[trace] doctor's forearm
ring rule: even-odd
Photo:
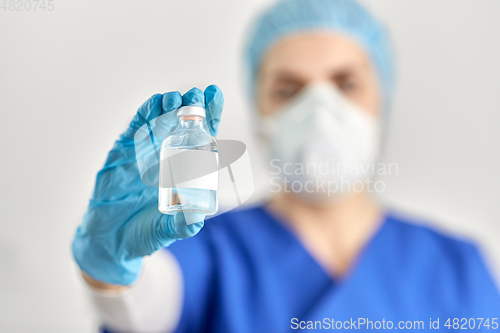
[[[169,332],[174,330],[180,318],[182,307],[183,283],[181,270],[174,256],[168,250],[160,250],[146,257],[141,275],[133,285],[127,286],[108,284],[94,279],[82,272],[83,277],[87,284],[90,298],[94,308],[103,325],[112,330],[119,332]]]

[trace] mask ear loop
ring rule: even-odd
[[[381,114],[379,116],[379,127],[380,131],[379,136],[379,148],[377,162],[383,160],[387,151],[388,141],[389,141],[390,133],[389,129],[391,128],[390,123],[392,121],[392,117],[389,117],[391,108],[392,110],[392,105],[390,97],[384,94],[380,109]]]

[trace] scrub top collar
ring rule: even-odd
[[[331,281],[332,285],[339,285],[347,282],[363,265],[369,252],[378,246],[377,244],[381,242],[379,239],[383,237],[384,231],[387,227],[388,221],[390,218],[390,214],[384,210],[380,215],[377,225],[372,234],[362,248],[348,269],[342,276],[338,276],[334,273],[332,274],[325,269],[304,245],[286,220],[269,209],[267,205],[263,205],[257,209],[268,218],[267,219],[282,231],[286,236],[291,241],[307,256],[322,273],[327,278]]]

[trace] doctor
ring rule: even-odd
[[[154,95],[141,106],[126,132],[116,142],[96,180],[96,186],[87,211],[73,241],[73,254],[91,291],[91,296],[103,323],[103,332],[285,332],[297,329],[410,329],[428,329],[456,330],[474,317],[476,330],[499,329],[500,296],[476,248],[468,242],[450,237],[390,213],[371,196],[372,173],[365,167],[376,159],[389,109],[393,85],[391,52],[384,30],[372,16],[352,0],[282,0],[259,16],[247,44],[246,57],[250,70],[250,90],[255,103],[259,136],[269,148],[268,154],[273,176],[272,191],[276,193],[271,200],[257,207],[223,214],[204,224],[204,216],[196,213],[163,216],[157,209],[157,189],[148,187],[141,182],[137,166],[133,141],[134,133],[145,123],[184,105],[199,105],[207,108],[207,126],[213,136],[217,134],[223,103],[222,91],[211,85],[203,92],[195,88],[183,95],[177,92]],[[171,122],[160,126],[175,127],[175,120]]]

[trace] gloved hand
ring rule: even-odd
[[[207,113],[207,124],[211,135],[216,136],[223,106],[223,96],[221,91],[216,85],[210,85],[203,93],[195,87],[182,96],[179,92],[171,92],[164,94],[157,94],[148,99],[140,108],[127,129],[115,143],[109,154],[104,166],[97,174],[95,189],[82,222],[78,228],[72,244],[72,251],[75,259],[81,270],[91,277],[99,281],[119,285],[129,285],[137,279],[141,270],[142,257],[171,244],[178,239],[184,239],[196,235],[203,226],[205,215],[198,213],[178,213],[174,216],[161,214],[158,210],[158,188],[146,186],[141,180],[138,168],[134,143],[134,135],[140,127],[163,114],[168,113],[152,126],[153,133],[163,132],[167,133],[177,126],[177,118],[174,111],[182,105],[205,106]],[[188,225],[186,219],[196,223]]]

